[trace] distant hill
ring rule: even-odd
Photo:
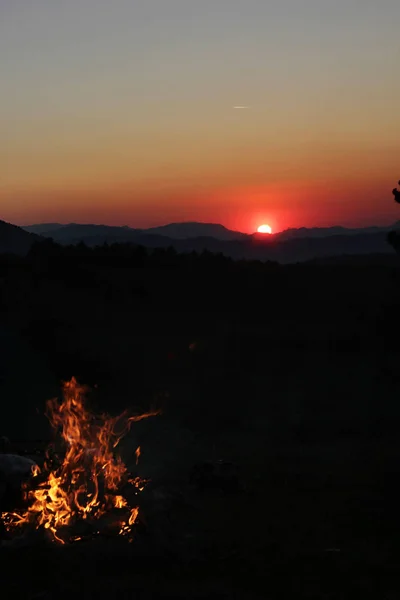
[[[341,257],[344,255],[372,255],[384,254],[395,255],[394,251],[387,241],[387,231],[380,231],[377,233],[361,233],[350,235],[335,235],[324,237],[318,237],[296,238],[287,240],[272,244],[269,248],[265,248],[266,253],[270,259],[285,263],[309,261],[313,259],[327,259],[333,257]],[[259,248],[263,244],[259,244]]]
[[[362,228],[347,228],[340,226],[336,226],[321,228],[291,228],[275,234],[275,238],[279,239],[279,241],[283,241],[292,239],[309,238],[321,238],[342,235],[354,235],[387,232],[394,229],[398,229],[400,226],[400,222],[397,222],[390,226],[373,226]]]
[[[51,238],[56,242],[62,244],[75,244],[83,241],[89,245],[93,245],[106,242],[110,243],[122,241],[124,242],[133,241],[133,237],[137,234],[139,230],[135,230],[128,227],[113,226],[89,224],[80,224],[72,223],[67,225],[58,225],[54,228],[47,229],[43,227],[41,231],[41,236]],[[41,225],[32,225],[24,230],[38,229]],[[96,239],[95,244],[91,243]]]
[[[230,230],[219,224],[192,222],[183,222],[181,223],[173,223],[161,226],[145,229],[136,229],[126,226],[120,227],[116,226],[98,225],[90,224],[86,225],[74,223],[63,225],[57,223],[51,224],[36,224],[22,227],[27,231],[39,234],[48,237],[52,237],[56,242],[63,243],[73,243],[93,237],[106,237],[115,241],[121,238],[125,241],[131,240],[133,235],[147,235],[162,236],[175,239],[186,239],[200,237],[211,237],[225,241],[235,240],[248,238],[249,236],[241,232]]]
[[[63,227],[65,226],[59,223],[44,223],[42,224],[37,224],[25,226],[21,226],[21,228],[28,232],[33,233],[40,235]]]
[[[226,241],[245,239],[249,237],[248,235],[238,231],[233,231],[228,229],[222,225],[218,224],[193,222],[185,222],[181,223],[173,223],[166,225],[142,230],[142,233],[151,234],[157,234],[176,239],[185,239],[201,237],[211,237],[219,240]]]
[[[255,234],[249,235],[232,231],[218,224],[195,223],[178,223],[147,229],[101,225],[85,225],[72,223],[67,225],[53,224],[53,230],[41,225],[28,226],[30,230],[42,231],[42,237],[51,237],[59,244],[76,244],[82,241],[89,246],[116,243],[129,243],[138,244],[151,248],[166,248],[172,246],[179,252],[200,252],[207,250],[216,253],[221,253],[234,259],[261,260],[270,260],[282,263],[289,263],[343,256],[379,255],[384,254],[394,256],[394,251],[387,241],[387,232],[400,227],[400,222],[388,227],[371,227],[356,229],[340,227],[291,229],[272,235]]]
[[[81,224],[73,223],[67,224],[53,223],[35,224],[21,227],[26,231],[47,237],[51,237],[56,241],[62,243],[75,243],[90,237],[100,236],[104,238],[107,236],[114,239],[122,238],[128,241],[134,235],[159,235],[177,240],[197,238],[213,238],[223,241],[245,240],[255,236],[265,238],[265,234],[246,234],[242,232],[231,230],[220,224],[193,222],[180,222],[145,229],[133,228],[126,226],[114,226],[91,224]],[[290,228],[269,236],[277,241],[284,241],[293,239],[314,238],[322,238],[334,236],[368,234],[384,232],[400,228],[400,221],[388,226],[373,226],[361,228],[348,228],[340,226],[307,228]]]
[[[26,255],[29,251],[33,243],[40,240],[40,236],[26,231],[19,227],[0,220],[0,254],[7,254]]]
[[[355,255],[382,254],[395,255],[394,251],[387,241],[387,232],[361,234],[354,235],[341,235],[318,238],[300,238],[281,241],[274,236],[254,236],[244,240],[223,242],[212,238],[196,238],[189,240],[174,240],[172,245],[179,251],[188,252],[194,250],[200,252],[205,249],[216,253],[220,252],[237,260],[244,259],[251,260],[276,261],[283,264],[307,261],[317,258],[324,259],[346,255]]]

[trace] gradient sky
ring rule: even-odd
[[[214,221],[244,231],[252,231],[262,222],[270,223],[275,230],[304,226],[384,224],[400,219],[400,212],[390,193],[400,175],[400,0],[99,0],[0,0],[0,218],[18,224],[48,221],[123,224],[140,227],[185,220]]]

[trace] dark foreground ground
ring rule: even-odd
[[[1,582],[7,598],[188,598],[355,599],[395,599],[400,597],[400,526],[397,478],[399,454],[397,440],[375,447],[350,444],[320,445],[313,447],[270,449],[264,463],[245,472],[246,490],[232,494],[215,491],[196,492],[183,481],[163,481],[163,488],[179,495],[167,508],[148,514],[149,531],[138,534],[131,545],[117,539],[99,539],[67,547],[36,545],[24,548],[4,548],[0,550]]]
[[[29,579],[29,583],[9,583],[10,575],[5,577],[4,584],[8,598],[89,598],[100,599],[114,597],[126,599],[157,598],[217,598],[236,599],[277,598],[342,599],[363,597],[368,598],[399,598],[398,567],[396,557],[382,550],[378,560],[370,557],[366,548],[357,553],[354,549],[338,554],[301,551],[297,553],[283,550],[264,550],[263,556],[245,560],[239,557],[230,560],[203,558],[188,564],[182,560],[165,558],[161,555],[145,557],[129,552],[93,549],[84,550],[48,552],[36,552],[34,557],[21,553],[2,559],[3,569],[16,569],[17,563],[23,570],[20,576]]]
[[[0,548],[1,598],[47,599],[82,598],[180,598],[355,599],[394,600],[400,598],[399,432],[400,428],[399,327],[400,283],[399,268],[380,264],[280,267],[221,264],[177,265],[173,262],[132,267],[129,263],[87,264],[80,256],[76,263],[5,266],[1,291],[0,371],[1,434],[32,446],[50,434],[42,413],[45,400],[59,392],[59,381],[74,375],[81,381],[99,386],[90,401],[111,413],[136,406],[161,405],[163,415],[137,425],[123,447],[128,462],[138,444],[142,445],[141,475],[151,477],[153,489],[169,490],[173,500],[148,514],[149,532],[125,547],[116,540],[98,540],[69,547]],[[245,490],[227,495],[213,490],[197,493],[187,486],[190,469],[198,460],[227,459],[238,465]]]

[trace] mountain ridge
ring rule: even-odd
[[[63,239],[75,237],[77,233],[81,235],[83,232],[86,236],[89,234],[109,233],[115,235],[125,235],[129,233],[142,234],[163,235],[175,239],[185,239],[204,236],[226,240],[246,238],[249,234],[231,230],[220,224],[191,221],[189,222],[176,222],[148,228],[134,228],[127,226],[115,226],[100,224],[89,224],[69,223],[65,224],[55,223],[45,223],[22,226],[25,231],[51,237],[54,239]]]
[[[172,247],[178,252],[183,253],[208,251],[223,254],[236,260],[250,260],[275,261],[284,264],[314,260],[319,260],[346,255],[358,256],[371,254],[378,255],[384,254],[393,256],[394,251],[387,241],[387,233],[400,225],[399,221],[391,227],[361,228],[357,230],[338,227],[330,228],[313,228],[309,237],[302,237],[311,230],[302,227],[300,234],[290,230],[273,235],[253,234],[241,234],[241,238],[221,239],[205,234],[211,232],[219,231],[230,237],[230,231],[222,226],[215,228],[214,224],[201,224],[200,230],[204,236],[174,238],[160,234],[160,228],[135,229],[125,226],[119,226],[71,224],[59,227],[55,224],[56,228],[49,232],[44,228],[42,236],[29,232],[22,228],[0,221],[0,252],[5,253],[27,254],[33,242],[50,238],[62,245],[74,245],[82,242],[91,247],[116,243],[125,243],[144,246],[150,249]],[[170,224],[174,227],[185,224]],[[161,228],[163,232],[170,230]]]
[[[176,240],[189,239],[201,237],[212,237],[216,239],[227,241],[249,239],[254,236],[266,238],[270,237],[276,241],[284,241],[292,239],[321,238],[339,235],[355,235],[372,233],[387,232],[400,227],[400,220],[388,226],[345,227],[341,226],[289,228],[269,235],[256,233],[248,234],[243,232],[232,230],[220,224],[191,221],[187,222],[176,222],[148,228],[134,228],[126,225],[122,226],[116,226],[100,224],[61,223],[43,223],[20,227],[29,232],[52,238],[61,243],[65,243],[69,240],[74,243],[81,238],[92,236],[107,235],[114,237],[124,237],[134,235],[160,235]]]

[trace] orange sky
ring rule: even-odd
[[[36,222],[93,222],[147,227],[173,221],[194,220],[216,222],[251,233],[264,221],[277,231],[288,227],[342,225],[387,224],[399,219],[400,213],[390,193],[400,175],[400,80],[398,76],[400,3],[384,0],[379,3],[338,0],[334,3],[323,0],[260,2],[253,0],[203,0],[202,4],[178,0],[137,2],[95,0],[71,0],[62,7],[48,0],[23,1],[0,6],[0,50],[3,84],[0,111],[0,218],[20,225]]]

